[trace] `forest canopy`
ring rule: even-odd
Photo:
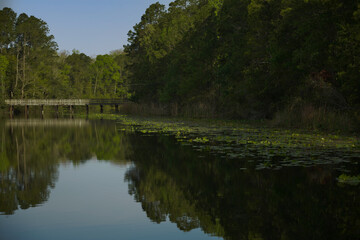
[[[180,109],[185,110],[190,107],[198,112],[203,107],[209,114],[247,118],[262,118],[273,117],[275,113],[286,110],[295,112],[314,111],[321,109],[325,111],[338,112],[350,111],[359,114],[360,98],[360,82],[359,78],[360,64],[360,2],[351,0],[306,0],[302,1],[282,0],[175,0],[168,8],[158,3],[152,4],[146,11],[140,21],[129,34],[129,43],[125,48],[130,63],[129,70],[130,82],[139,84],[134,88],[136,101],[150,101],[177,105]]]

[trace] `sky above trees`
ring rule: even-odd
[[[59,46],[59,50],[65,50],[70,51],[76,49],[90,56],[95,57],[96,55],[108,53],[113,50],[122,48],[127,42],[127,33],[140,19],[149,5],[158,1],[167,6],[172,0],[104,0],[100,1],[96,0],[7,0],[1,0],[0,8],[9,7],[19,14],[24,12],[29,15],[33,15],[43,20],[48,24],[51,34],[55,36],[55,40]]]

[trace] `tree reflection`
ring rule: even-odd
[[[183,231],[189,231],[200,227],[205,233],[230,239],[356,239],[360,234],[360,191],[358,187],[343,185],[339,185],[335,179],[339,175],[333,166],[326,166],[307,168],[285,168],[281,170],[271,170],[255,171],[255,165],[248,161],[220,158],[208,154],[195,152],[192,147],[179,145],[174,138],[166,136],[141,136],[137,134],[127,134],[119,132],[116,128],[116,124],[103,121],[71,127],[35,125],[31,126],[21,125],[0,126],[1,133],[0,154],[0,212],[4,214],[12,214],[19,208],[25,209],[46,202],[58,176],[58,165],[65,162],[79,165],[93,157],[119,164],[127,163],[127,158],[133,162],[125,176],[130,194],[139,202],[151,221],[158,223],[168,220],[174,223]],[[354,164],[352,168],[360,168]]]
[[[126,163],[126,153],[129,149],[125,136],[117,131],[114,124],[100,123],[88,124],[82,127],[72,126],[63,127],[55,124],[53,126],[37,124],[26,125],[26,121],[25,124],[17,124],[6,126],[2,122],[0,126],[1,133],[0,156],[0,213],[7,214],[13,214],[18,208],[25,209],[41,204],[48,200],[51,188],[53,189],[58,178],[58,167],[60,162],[70,162],[76,165],[80,164],[94,157],[104,160],[110,160],[115,163],[121,164]]]
[[[275,171],[256,171],[245,162],[215,158],[210,155],[200,158],[198,153],[194,152],[191,147],[182,147],[174,143],[171,139],[164,137],[152,138],[144,138],[132,139],[134,165],[127,173],[125,178],[129,185],[129,193],[134,196],[135,200],[141,202],[143,208],[151,220],[158,223],[167,219],[177,224],[178,228],[187,231],[199,227],[206,233],[230,239],[356,239],[360,234],[360,200],[360,189],[349,186],[339,186],[335,179],[336,173],[332,166],[308,168],[291,168]],[[250,170],[244,171],[244,166]]]

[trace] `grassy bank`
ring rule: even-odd
[[[287,108],[281,111],[277,112],[271,122],[272,125],[281,127],[302,129],[315,130],[326,132],[351,133],[360,132],[360,117],[354,114],[347,111],[337,111],[325,108],[326,107],[315,107],[312,105],[305,105],[295,109]]]
[[[326,132],[350,134],[356,132],[360,133],[360,117],[347,111],[337,111],[324,107],[317,107],[310,104],[303,104],[299,106],[290,106],[273,114],[270,118],[264,118],[264,116],[259,116],[254,118],[255,113],[250,113],[245,109],[243,113],[237,113],[235,118],[233,114],[219,113],[208,104],[201,102],[182,106],[176,104],[164,105],[151,103],[145,104],[127,103],[121,107],[121,112],[124,114],[140,116],[146,117],[149,116],[176,117],[195,118],[231,119],[235,119],[247,122],[260,122],[269,126],[284,128],[311,130]]]

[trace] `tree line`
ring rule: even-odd
[[[274,118],[277,113],[284,112],[306,118],[320,112],[342,114],[346,111],[359,116],[360,98],[360,37],[360,1],[346,0],[202,0],[174,0],[167,8],[159,3],[151,4],[141,19],[128,34],[129,44],[124,47],[128,58],[128,79],[133,83],[134,99],[140,102],[154,102],[176,107],[181,112],[197,113],[203,111],[210,115],[246,118]]]
[[[109,54],[103,55],[99,55],[94,59],[76,50],[70,54],[66,52],[58,52],[58,48],[57,44],[54,40],[54,36],[50,35],[48,25],[41,19],[23,13],[19,15],[9,8],[3,8],[0,12],[0,71],[1,103],[4,99],[11,98],[50,98],[119,98],[126,97],[127,92],[125,80],[124,61],[125,54],[121,51],[114,51]]]
[[[148,7],[140,20],[128,34],[128,42],[123,51],[115,51],[107,55],[100,55],[93,59],[75,50],[71,55],[57,52],[57,46],[45,22],[35,17],[24,14],[18,15],[7,7],[0,11],[0,74],[2,98],[27,98],[130,97],[135,102],[146,104],[152,103],[165,108],[167,113],[239,118],[275,118],[287,115],[296,120],[312,121],[322,117],[326,120],[332,115],[334,119],[343,117],[345,113],[358,120],[360,113],[360,37],[360,0],[345,0],[175,0],[167,7],[157,2]]]

